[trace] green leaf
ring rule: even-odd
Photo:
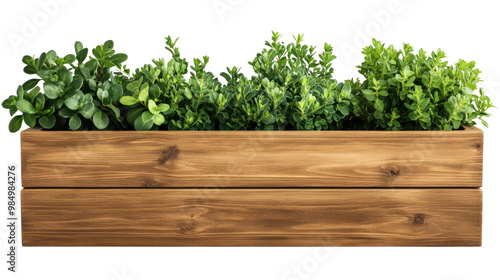
[[[376,97],[375,92],[371,91],[373,90],[368,90],[364,89],[366,90],[362,90],[363,96],[369,101],[374,101]]]
[[[39,58],[37,68],[40,69],[41,69],[41,68],[44,64],[46,60],[47,55],[45,52],[41,54]]]
[[[342,115],[346,116],[349,115],[349,108],[346,106],[339,106],[338,108]]]
[[[481,121],[484,127],[485,126],[487,129],[489,127],[488,123],[484,120],[481,119]]]
[[[120,110],[118,108],[111,104],[110,104],[106,106],[108,107],[107,108],[111,109],[111,110],[114,114],[117,119],[120,118]]]
[[[84,77],[86,80],[87,78],[87,80],[92,78],[92,75],[90,74],[92,70],[92,68],[90,67],[92,63],[85,63],[85,65],[89,64],[89,67],[85,66],[87,67],[80,68],[81,73]],[[88,62],[93,62],[96,60],[91,60]]]
[[[28,55],[26,55],[22,58],[22,62],[28,65],[33,61],[33,57]]]
[[[89,89],[93,91],[95,91],[97,89],[97,85],[95,80],[93,79],[89,79],[88,81]]]
[[[64,101],[64,102],[67,107],[72,110],[77,110],[79,107],[80,103],[77,99],[73,98],[69,98]]]
[[[61,109],[63,105],[65,100],[62,98],[60,98],[56,100],[55,108],[57,109]]]
[[[131,96],[124,96],[119,99],[121,100],[119,100],[122,105],[130,106],[138,103],[139,101],[139,100]]]
[[[71,72],[65,68],[61,68],[58,74],[60,82],[61,80],[65,85],[69,85],[73,80],[73,77]]]
[[[49,116],[44,116],[39,119],[39,122],[42,127],[46,129],[50,129],[55,125],[56,119],[54,115],[47,115]]]
[[[110,61],[115,65],[119,65],[126,61],[128,58],[127,54],[119,53],[118,54],[114,54],[114,55],[110,57]]]
[[[143,122],[146,123],[153,120],[154,116],[154,115],[147,111],[145,111],[144,113],[143,111],[142,118]]]
[[[150,130],[154,124],[153,119],[150,120],[146,122],[144,122],[142,117],[137,117],[134,122],[134,128],[137,130]],[[146,113],[145,111],[144,113]]]
[[[126,119],[129,124],[134,125],[134,121],[138,118],[141,118],[142,113],[144,110],[144,108],[140,107],[136,107],[138,108],[134,108],[129,111],[128,111]]]
[[[84,118],[89,119],[91,119],[95,113],[96,109],[93,103],[87,103],[89,104],[85,104],[80,112]]]
[[[40,91],[40,87],[37,86],[31,90],[27,95],[27,96],[30,101],[34,101],[37,96],[39,95]]]
[[[119,100],[122,96],[123,94],[123,90],[122,86],[118,84],[114,84],[108,90],[112,101],[115,102]]]
[[[149,94],[149,90],[148,86],[145,86],[140,92],[138,97],[139,101],[141,101],[145,103],[148,99]]]
[[[160,112],[165,112],[169,110],[170,108],[171,107],[167,104],[164,103],[160,104],[159,103],[158,108]]]
[[[152,98],[158,99],[160,97],[161,93],[160,88],[156,85],[154,85],[150,87],[149,92],[150,96],[154,97]]]
[[[93,49],[92,48],[92,53],[97,60],[101,60],[103,56],[103,50],[102,46],[98,46]]]
[[[375,104],[374,106],[376,110],[382,112],[384,109],[384,104],[382,100],[381,99],[377,99],[375,100]]]
[[[78,54],[83,48],[83,46],[81,42],[77,41],[76,41],[74,46],[75,48],[75,53]]]
[[[9,131],[13,133],[13,132],[17,132],[21,127],[22,126],[22,122],[23,118],[22,115],[19,115],[12,118],[9,124]]]
[[[10,96],[2,102],[2,107],[6,109],[8,109],[12,107],[15,107],[16,103],[18,99],[18,97],[17,97],[13,95]]]
[[[137,85],[134,83],[129,83],[126,85],[126,89],[130,91],[135,93],[136,92],[139,90],[138,85]]]
[[[60,88],[55,84],[51,82],[46,82],[43,87],[45,92],[45,95],[50,99],[55,99],[59,97],[63,91],[61,88]]]
[[[16,107],[14,106],[9,109],[10,116],[12,116],[18,111]]]
[[[75,55],[71,54],[66,55],[64,58],[63,58],[65,62],[66,63],[70,64],[74,62],[76,59]]]
[[[46,62],[48,62],[48,64],[53,64],[58,57],[57,56],[56,52],[52,50],[51,49],[48,53],[47,51],[46,58]]]
[[[26,124],[27,125],[32,128],[36,125],[36,116],[31,114],[23,114],[23,119]]]
[[[71,117],[69,121],[69,126],[71,130],[77,130],[81,127],[81,123],[82,123],[80,118],[76,115],[75,115]]]
[[[57,111],[58,115],[64,118],[71,118],[74,114],[75,116],[75,112],[66,107],[64,108],[63,108]]]
[[[109,96],[109,92],[106,90],[104,90],[100,88],[97,91],[97,96],[101,102],[105,105],[107,105],[111,103],[111,100]]]
[[[190,89],[189,88],[185,88],[184,93],[184,95],[188,98],[186,99],[191,100],[192,98],[192,93]]]
[[[113,49],[114,46],[114,42],[111,40],[109,40],[105,42],[103,46],[104,49]]]
[[[165,119],[163,115],[161,114],[155,114],[153,118],[153,122],[157,125],[159,126],[163,124],[165,121]]]
[[[18,99],[16,103],[16,106],[18,110],[24,113],[29,114],[36,114],[37,112],[34,106],[29,102],[23,99]]]
[[[156,104],[153,100],[150,99],[148,102],[148,108],[151,113],[156,115],[157,114],[161,113],[160,112]]]
[[[41,79],[31,79],[27,81],[22,85],[22,86],[25,91],[28,91],[32,89],[37,85],[40,80]]]
[[[88,48],[84,48],[77,52],[77,57],[76,57],[79,63],[83,63],[83,62],[86,58],[88,54]]]
[[[95,126],[99,129],[104,129],[108,126],[109,122],[109,118],[107,114],[101,110],[99,110],[95,112],[92,119]]]
[[[34,66],[30,65],[29,65],[25,67],[24,66],[23,71],[27,74],[37,74],[37,70]]]
[[[24,95],[26,92],[22,86],[18,86],[16,93],[18,98],[22,98],[20,99],[24,98]]]
[[[70,84],[67,91],[65,92],[70,95],[72,95],[73,94],[82,87],[83,83],[83,80],[79,78],[75,78]]]

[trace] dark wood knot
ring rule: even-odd
[[[188,225],[190,226],[181,226],[180,230],[181,234],[189,234],[193,233],[194,229],[195,229],[194,226]]]
[[[178,146],[171,146],[166,149],[162,151],[161,155],[158,160],[158,162],[160,165],[164,165],[165,164],[169,161],[174,161],[177,157],[180,151],[179,150],[177,147]]]
[[[150,188],[151,187],[158,187],[159,183],[159,182],[155,180],[150,178],[146,178],[144,181],[144,184],[143,182],[142,187]]]
[[[390,179],[394,179],[400,175],[401,174],[401,170],[397,167],[390,167],[385,169],[384,168],[384,172],[387,178],[388,177]]]
[[[416,214],[415,215],[413,220],[413,224],[417,225],[421,225],[425,223],[426,215],[424,214],[418,213]]]

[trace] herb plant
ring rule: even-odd
[[[406,43],[401,51],[373,40],[373,45],[364,48],[365,61],[358,67],[365,80],[338,82],[333,77],[333,47],[326,43],[318,54],[317,47],[303,44],[303,35],[296,35],[293,42],[286,44],[281,40],[281,34],[273,32],[271,40],[265,42],[265,48],[250,61],[254,74],[246,77],[235,66],[220,74],[225,83],[221,83],[214,74],[206,70],[210,58],[194,59],[191,65],[180,54],[176,39],[166,38],[166,49],[171,55],[170,60],[158,59],[131,72],[123,63],[127,60],[127,55],[115,52],[113,42],[109,41],[92,49],[91,53],[79,42],[75,42],[75,53],[60,57],[52,50],[37,57],[23,56],[24,72],[38,77],[29,80],[17,88],[17,94],[9,96],[2,104],[13,117],[8,127],[11,132],[19,130],[23,121],[30,127],[58,130],[93,130],[116,129],[155,130],[327,130],[338,129],[453,130],[463,124],[474,125],[477,118],[487,125],[483,118],[489,116],[488,109],[494,107],[481,88],[475,95],[480,72],[473,62],[460,61],[453,65],[448,65],[443,51],[439,50],[428,56],[422,49],[417,53]]]
[[[416,54],[410,44],[404,44],[402,50],[398,50],[391,45],[387,47],[379,41],[373,40],[373,45],[364,48],[363,53],[365,57],[364,62],[358,67],[360,73],[367,79],[361,83],[357,81],[353,87],[358,89],[353,100],[354,110],[353,127],[357,129],[428,130],[447,130],[458,129],[462,124],[474,125],[477,117],[486,127],[487,123],[482,119],[489,116],[487,110],[492,107],[489,97],[484,94],[483,90],[479,88],[479,95],[475,94],[480,72],[475,66],[475,62],[468,62],[461,60],[453,65],[449,65],[445,58],[445,54],[442,50],[433,51],[429,57],[421,48]]]
[[[42,54],[37,58],[30,56],[23,56],[24,72],[31,75],[37,75],[38,78],[30,79],[17,89],[17,95],[12,95],[3,102],[2,106],[10,110],[11,116],[20,111],[21,115],[14,116],[9,125],[9,131],[14,132],[20,129],[23,120],[30,127],[40,126],[45,129],[65,130],[104,129],[121,128],[122,120],[118,102],[123,92],[121,83],[126,78],[122,73],[128,73],[127,69],[121,68],[121,64],[127,59],[127,54],[115,53],[112,41],[108,41],[92,50],[93,57],[88,55],[88,49],[83,47],[80,42],[75,42],[75,53],[60,57],[53,50]],[[124,70],[118,74],[112,72],[113,67]],[[42,88],[37,85],[42,82]]]

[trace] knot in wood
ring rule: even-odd
[[[386,168],[384,171],[385,175],[390,179],[394,179],[400,175],[401,171],[397,166],[393,166],[393,167]]]
[[[426,215],[424,214],[418,213],[416,214],[415,215],[413,220],[413,224],[417,225],[421,225],[425,223]]]
[[[158,187],[159,183],[159,182],[155,180],[150,178],[146,178],[144,181],[144,184],[143,182],[142,187],[150,188],[151,187]]]
[[[181,226],[180,230],[181,234],[191,234],[194,230],[194,226],[188,225],[190,226]]]
[[[160,165],[164,165],[165,164],[169,161],[172,161],[176,159],[180,151],[179,150],[177,147],[178,146],[171,146],[166,149],[163,150],[160,157],[159,156],[158,162]]]

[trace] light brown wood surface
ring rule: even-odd
[[[468,126],[465,130],[451,131],[131,131],[43,131],[30,129],[22,132],[22,183],[24,187],[203,187],[436,187],[482,187],[482,161],[483,135],[481,130]]]
[[[311,188],[281,189],[181,189],[175,188],[151,189],[22,189],[22,238],[24,246],[481,246],[482,189],[315,189]]]

